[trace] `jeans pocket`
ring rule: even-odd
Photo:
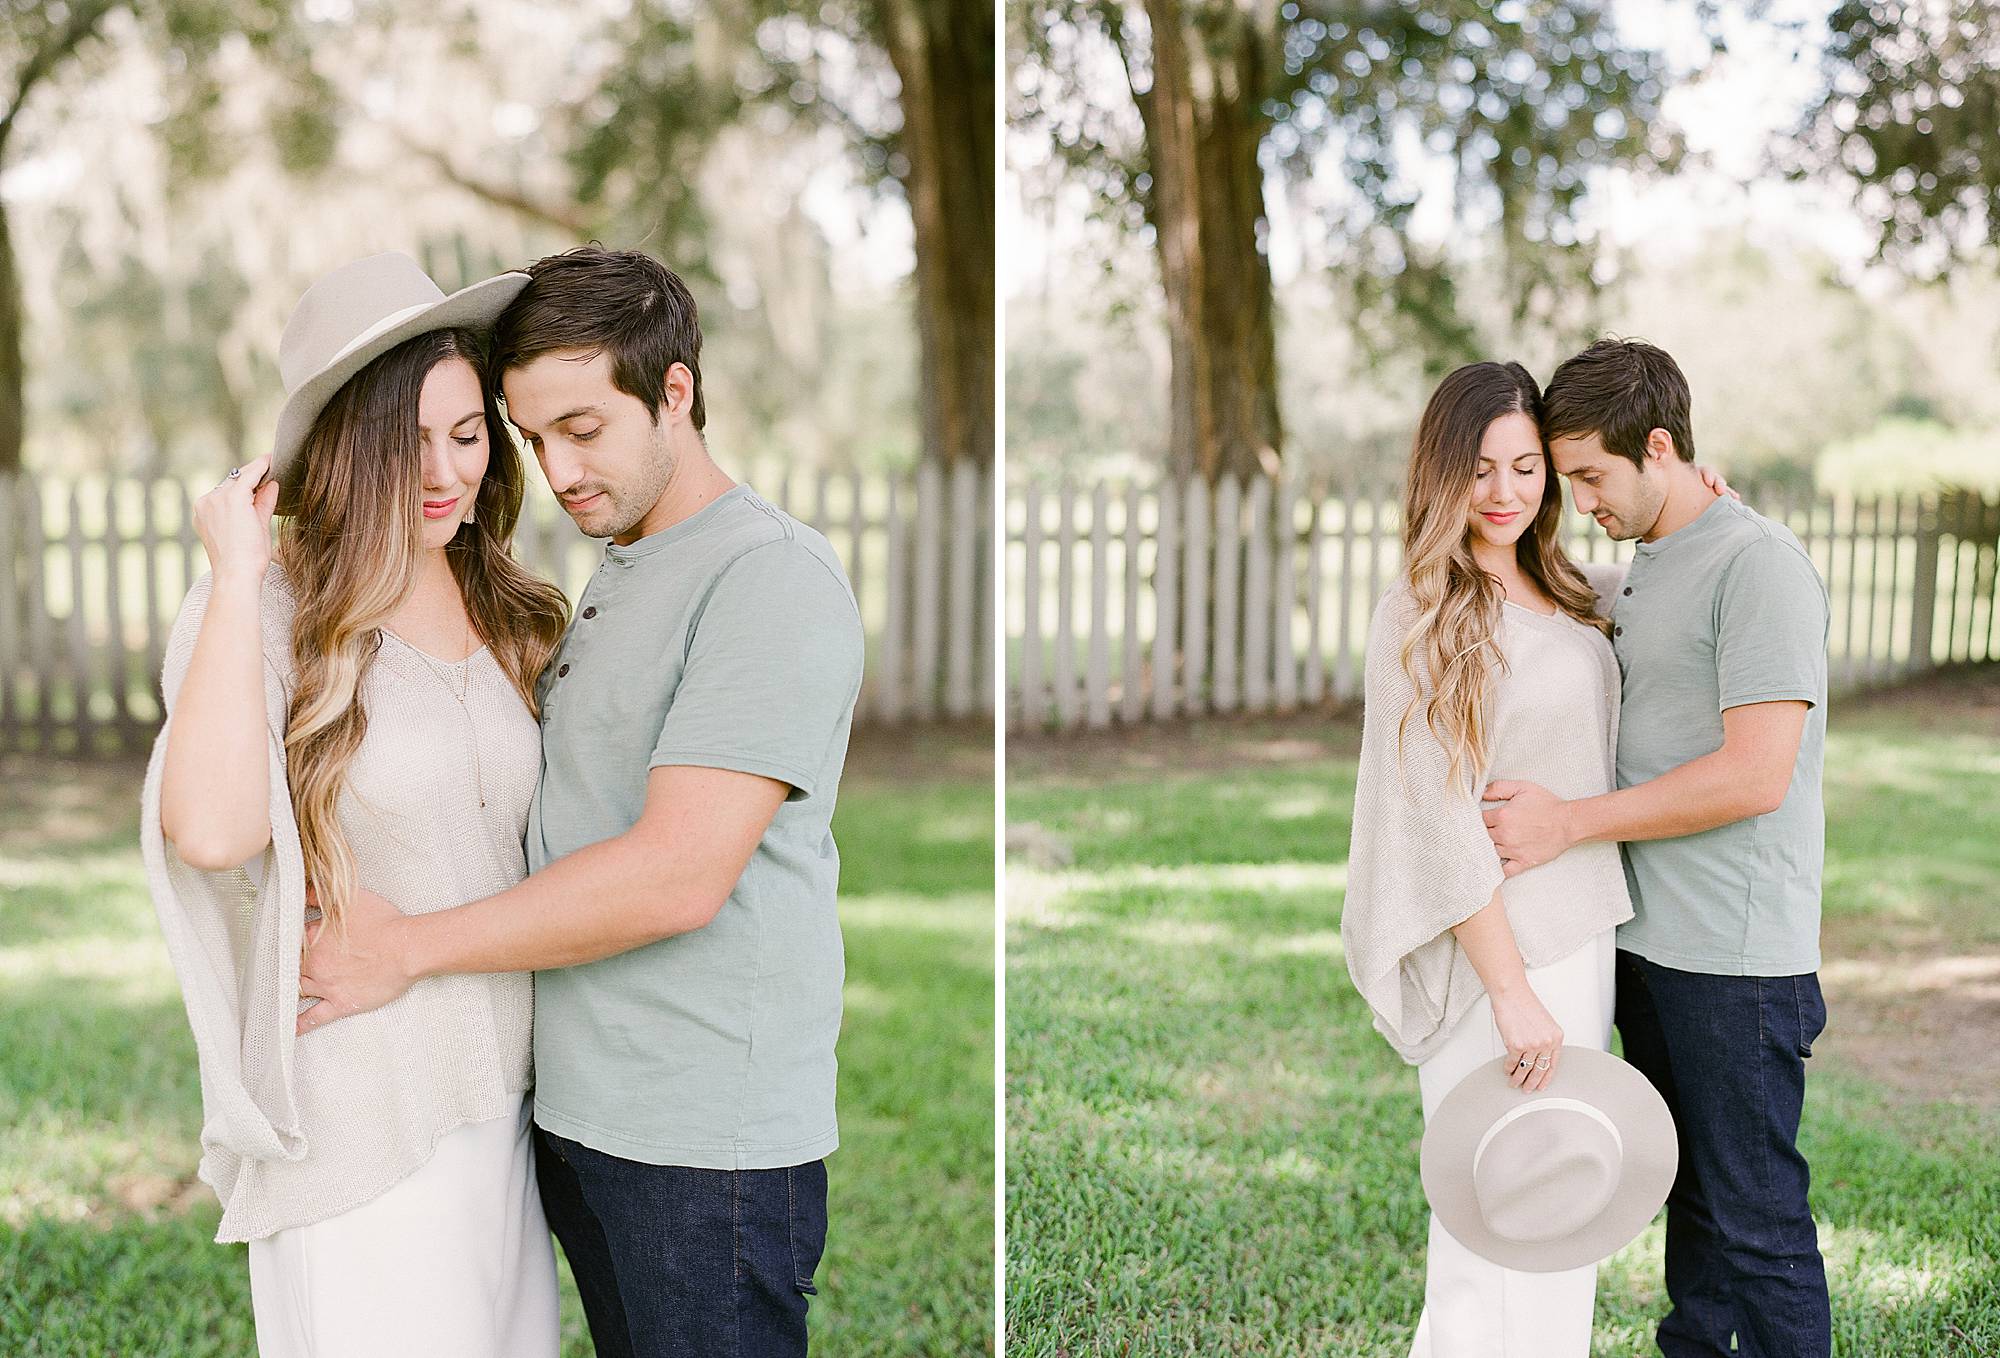
[[[1798,1056],[1808,1059],[1812,1053],[1812,1044],[1823,1032],[1828,1018],[1823,995],[1816,973],[1791,977],[1798,1024]]]
[[[814,1277],[823,1253],[827,1228],[827,1183],[824,1160],[786,1169],[789,1222],[788,1236],[794,1273],[794,1284],[798,1291],[809,1296],[817,1295]]]

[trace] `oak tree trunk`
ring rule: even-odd
[[[883,42],[901,84],[901,147],[909,168],[902,181],[913,215],[922,381],[921,398],[924,457],[948,468],[964,460],[979,468],[991,467],[994,455],[994,29],[992,8],[982,0],[879,0]]]
[[[4,202],[0,200],[0,477],[22,470],[25,429],[25,373],[21,291]]]
[[[1259,104],[1271,16],[1267,4],[1219,6],[1200,0],[1143,0],[1151,31],[1151,84],[1134,92],[1143,121],[1151,186],[1145,198],[1164,283],[1171,358],[1169,469],[1175,475],[1246,476],[1277,471],[1283,442],[1278,404],[1272,291],[1259,148],[1267,123]]]

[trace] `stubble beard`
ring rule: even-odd
[[[581,532],[592,538],[615,538],[636,528],[653,509],[670,484],[677,469],[677,462],[667,444],[664,428],[658,428],[651,452],[655,453],[638,484],[624,487],[604,486],[602,491],[606,504],[605,508],[594,512],[586,519],[575,519]]]

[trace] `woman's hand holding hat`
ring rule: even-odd
[[[1504,1065],[1509,1084],[1530,1092],[1538,1092],[1552,1080],[1564,1040],[1563,1031],[1524,977],[1515,988],[1491,997],[1494,1022],[1507,1049]]]

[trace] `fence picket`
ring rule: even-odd
[[[1022,611],[1020,711],[1021,722],[1031,730],[1041,725],[1046,712],[1042,684],[1042,609],[1041,558],[1042,554],[1041,495],[1039,486],[1031,483],[1024,493],[1022,592]]]
[[[1859,592],[1856,583],[1858,576],[1860,533],[1859,529],[1860,499],[1850,494],[1847,498],[1847,566],[1844,592],[1846,599],[1846,609],[1842,632],[1843,638],[1842,678],[1844,683],[1852,683],[1859,662],[1855,634]]]
[[[1213,606],[1215,631],[1212,640],[1213,710],[1233,713],[1240,705],[1239,687],[1243,641],[1239,617],[1242,550],[1241,484],[1234,476],[1225,476],[1216,497],[1216,521]]]
[[[1174,715],[1178,705],[1177,645],[1178,631],[1178,585],[1180,577],[1179,530],[1180,487],[1171,479],[1162,482],[1159,489],[1157,540],[1154,562],[1155,617],[1152,662],[1152,716],[1162,721]]]
[[[906,561],[907,551],[901,498],[902,479],[894,476],[888,481],[885,510],[885,609],[878,664],[877,713],[883,722],[898,722],[905,716],[905,645],[908,602]]]
[[[1075,596],[1075,501],[1073,485],[1065,479],[1059,493],[1057,604],[1054,652],[1052,666],[1053,703],[1059,725],[1066,728],[1075,725],[1078,712],[1075,669],[1075,645],[1073,603]]]
[[[1186,549],[1183,560],[1184,612],[1180,705],[1183,712],[1191,716],[1205,709],[1207,698],[1209,543],[1213,519],[1207,482],[1197,476],[1189,483],[1186,501],[1185,527]]]
[[[47,601],[49,551],[45,517],[51,497],[36,482],[24,479],[21,483],[26,514],[23,536],[26,547],[26,624],[30,655],[43,658],[41,665],[33,669],[36,718],[41,750],[53,750],[58,726],[52,698],[54,670],[57,662],[54,652],[54,628]]]
[[[977,472],[968,462],[961,462],[952,470],[950,532],[952,552],[948,611],[945,618],[949,640],[946,683],[946,713],[953,718],[965,718],[974,708],[973,670],[976,652],[975,633],[978,620],[974,594],[976,586],[976,553],[980,544],[974,521],[977,513]]]
[[[0,747],[11,746],[18,740],[19,704],[15,689],[27,656],[21,630],[20,607],[23,579],[19,526],[21,518],[17,478],[0,476]]]
[[[1121,601],[1123,618],[1121,680],[1119,716],[1127,724],[1137,723],[1143,712],[1144,697],[1141,675],[1141,641],[1139,623],[1141,532],[1141,489],[1136,481],[1128,485],[1125,496],[1122,551],[1123,583]]]
[[[919,468],[917,477],[914,642],[911,680],[912,710],[919,719],[928,720],[937,713],[940,679],[942,512],[943,488],[937,466],[928,462]]]
[[[70,594],[66,629],[68,644],[68,680],[78,752],[85,753],[93,749],[96,720],[90,704],[93,672],[87,622],[81,482],[72,482],[69,488],[66,541]]]
[[[1250,712],[1268,712],[1271,700],[1271,547],[1275,535],[1271,521],[1272,483],[1260,476],[1251,482],[1247,502],[1247,522],[1244,541],[1245,580],[1243,614],[1243,705]]]
[[[977,702],[980,712],[995,714],[998,689],[996,673],[1000,663],[995,650],[996,641],[995,540],[995,505],[993,472],[988,468],[978,473],[976,498],[978,512],[969,530],[975,534],[978,546],[975,556],[976,576],[974,637],[976,645]]]
[[[844,563],[850,586],[858,603],[869,598],[866,586],[867,527],[868,523],[865,500],[865,483],[860,472],[852,472],[848,479],[850,499],[847,539],[848,547]],[[826,526],[826,534],[830,540],[833,535],[831,523]]]
[[[1290,712],[1296,708],[1298,699],[1298,669],[1294,628],[1297,599],[1296,529],[1297,485],[1287,480],[1278,496],[1272,537],[1273,569],[1271,624],[1273,636],[1273,704],[1279,712]]]
[[[1109,725],[1108,593],[1109,574],[1108,488],[1102,482],[1093,489],[1091,504],[1090,571],[1090,610],[1086,682],[1086,721],[1092,728],[1100,728]]]
[[[1311,495],[1307,540],[1306,576],[1307,648],[1303,686],[1303,698],[1307,705],[1317,705],[1325,698],[1326,678],[1323,629],[1323,512],[1327,498],[1321,490],[1314,490]]]
[[[1351,641],[1353,633],[1353,588],[1354,578],[1356,498],[1354,484],[1350,481],[1343,487],[1341,538],[1341,566],[1338,608],[1338,634],[1334,681],[1335,697],[1344,701],[1354,692],[1354,659]]]
[[[153,719],[160,718],[158,687],[164,652],[165,628],[161,617],[162,605],[159,576],[160,537],[158,531],[158,481],[148,480],[142,483],[140,533],[142,560],[144,643],[146,660],[147,691],[154,701]]]

